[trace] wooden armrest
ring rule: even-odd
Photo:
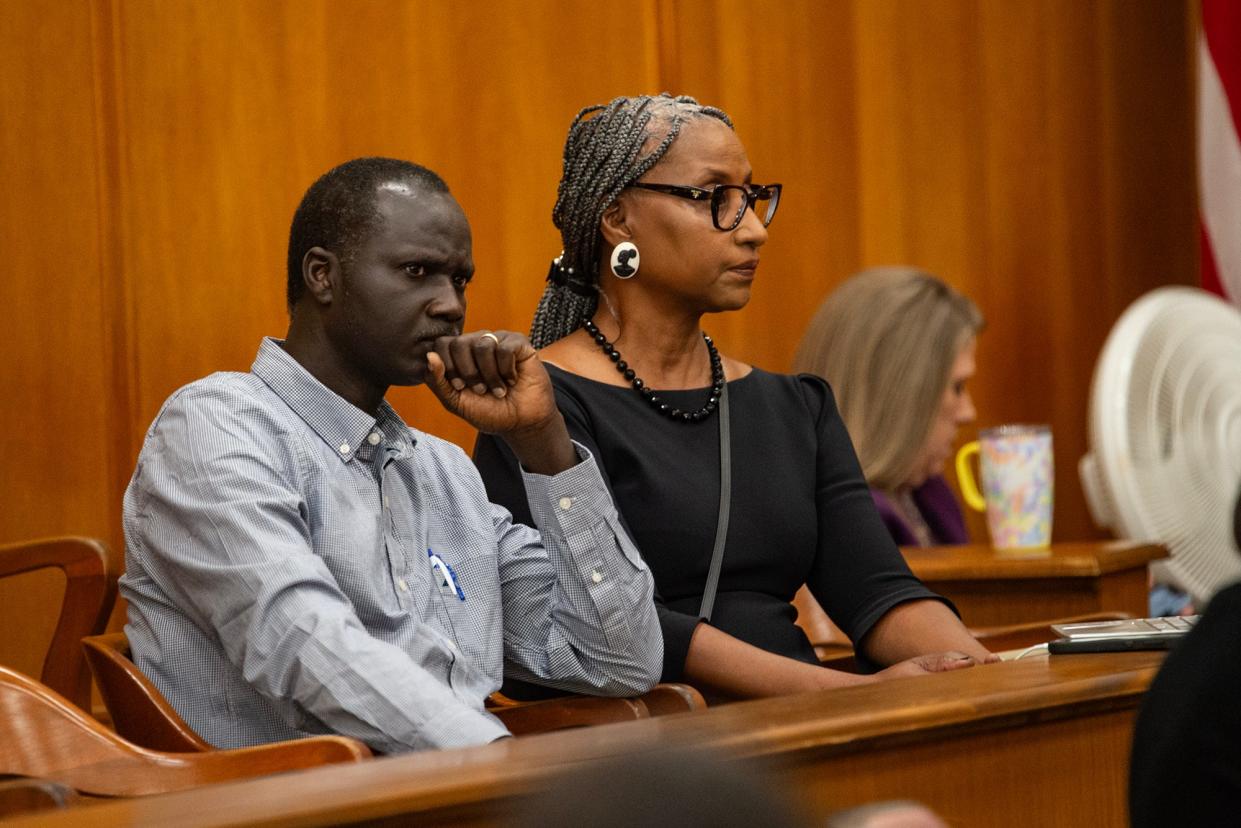
[[[107,759],[67,769],[59,774],[60,779],[82,793],[94,796],[142,796],[304,769],[335,762],[359,761],[372,756],[371,751],[361,742],[341,736],[319,736],[245,748],[193,753],[161,753],[136,749],[138,762],[129,757]]]
[[[215,749],[195,733],[131,659],[131,651],[124,632],[85,637],[81,642],[89,667],[94,676],[116,732],[125,739],[148,749],[172,752],[201,752]]]
[[[130,796],[164,793],[203,785],[301,769],[332,762],[358,761],[372,755],[361,742],[338,736],[321,736],[235,750],[214,750],[199,752],[167,752],[142,748],[107,729],[54,690],[18,672],[0,667],[0,766],[27,777],[53,779],[85,795],[101,797]]]
[[[55,630],[47,651],[41,674],[41,681],[87,712],[91,705],[91,680],[79,644],[82,637],[103,632],[115,601],[117,576],[116,562],[104,543],[93,538],[75,537],[60,537],[41,540],[0,545],[0,576],[9,576],[46,568],[58,568],[66,578],[65,590]]]
[[[485,703],[486,710],[493,712],[500,708],[519,706],[530,703],[514,699],[497,690],[489,696]]]
[[[57,782],[40,778],[22,778],[10,779],[0,775],[0,820],[39,811],[69,807],[78,802],[78,795],[72,788]]]
[[[651,716],[658,716],[706,709],[708,705],[702,694],[692,686],[681,683],[660,683],[654,689],[638,698],[646,707]]]
[[[692,686],[682,683],[660,683],[649,692],[633,699],[645,705],[651,716],[656,716],[705,709],[708,705],[702,694]],[[504,709],[524,706],[544,701],[559,701],[582,697],[576,694],[566,692],[551,699],[542,699],[535,701],[525,701],[514,699],[498,691],[491,694],[486,702],[486,709],[495,714]]]
[[[830,643],[826,644],[813,644],[816,655],[821,662],[833,661],[838,659],[852,657],[853,653],[852,645],[847,643]]]
[[[637,720],[651,717],[645,703],[637,699],[582,696],[570,696],[550,700],[522,703],[509,700],[507,705],[491,708],[491,712],[516,736],[548,732],[570,728]]]
[[[794,596],[793,603],[797,613],[796,621],[818,653],[819,647],[828,648],[827,652],[832,652],[834,648],[851,648],[851,643],[847,636],[834,624],[807,587],[803,585]]]
[[[221,779],[273,774],[328,764],[366,760],[373,756],[372,751],[363,743],[351,738],[332,734],[290,740],[246,748],[189,754],[193,762],[213,774],[219,773]]]

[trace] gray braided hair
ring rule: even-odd
[[[617,97],[608,104],[585,107],[577,114],[568,132],[563,155],[563,170],[551,219],[562,235],[563,253],[553,264],[547,285],[534,316],[530,338],[535,348],[541,348],[574,332],[597,307],[597,267],[600,236],[599,227],[603,214],[621,192],[653,167],[666,153],[687,119],[712,116],[732,128],[732,120],[722,110],[699,104],[693,97],[664,94],[657,96]]]

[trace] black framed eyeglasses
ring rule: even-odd
[[[756,185],[738,185],[728,184],[718,185],[710,189],[688,186],[640,182],[629,185],[632,187],[666,194],[695,201],[710,201],[713,225],[720,231],[731,231],[741,223],[746,207],[752,209],[765,228],[770,224],[777,210],[782,189],[782,184]]]

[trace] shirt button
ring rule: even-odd
[[[591,575],[591,579],[594,584],[599,584],[603,580],[603,576],[598,570],[594,570]]]
[[[368,443],[373,446],[378,444],[382,439],[379,433],[373,431],[367,438]]]
[[[572,498],[568,497],[563,497],[559,500],[558,504],[561,510],[565,511],[569,511],[573,504]]]
[[[350,447],[348,443],[342,443],[338,448],[339,453],[343,455],[349,453]]]
[[[399,579],[397,583],[399,589],[403,592],[408,592],[408,585],[404,579]]]
[[[388,495],[383,495],[383,507],[388,510],[390,502]]]

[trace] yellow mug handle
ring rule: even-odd
[[[972,441],[961,447],[956,457],[956,469],[958,481],[963,497],[969,506],[980,512],[987,510],[985,500],[980,492],[973,473],[969,458],[980,452],[980,442]]]

